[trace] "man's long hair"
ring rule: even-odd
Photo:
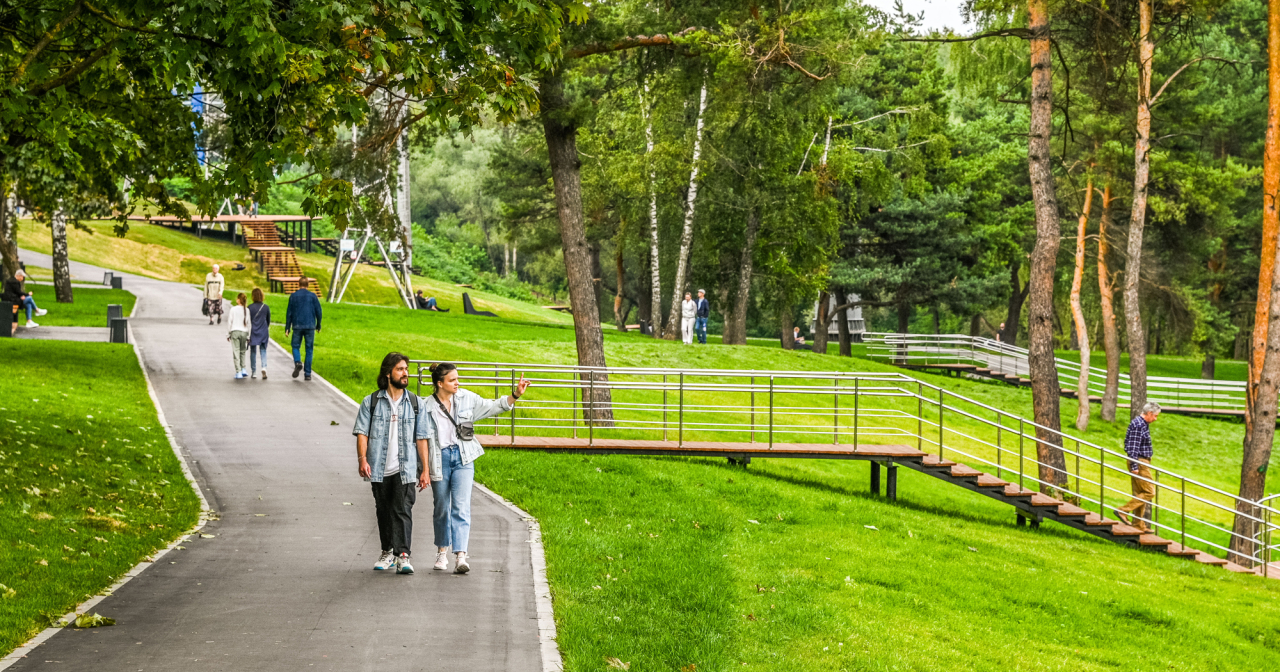
[[[408,362],[409,358],[404,354],[397,352],[391,352],[385,356],[382,362],[379,376],[377,381],[377,385],[380,390],[386,391],[390,384],[390,377],[395,367],[402,361]]]

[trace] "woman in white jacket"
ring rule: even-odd
[[[251,328],[250,327],[250,316],[246,304],[247,300],[245,293],[238,293],[235,304],[231,309],[228,318],[229,327],[228,340],[232,346],[233,363],[236,371],[235,379],[247,378],[249,374],[246,369],[246,356]]]
[[[474,461],[485,452],[474,436],[474,424],[485,419],[511,410],[530,384],[522,375],[512,394],[493,400],[486,400],[474,393],[460,388],[456,366],[447,362],[431,365],[434,393],[425,403],[425,417],[428,421],[428,446],[427,471],[431,484],[434,506],[433,518],[435,541],[438,551],[434,570],[447,569],[447,557],[451,548],[455,555],[455,574],[465,574],[470,570],[467,558],[470,524],[470,499],[474,477]]]
[[[681,304],[681,310],[682,320],[681,324],[683,340],[684,344],[692,344],[694,329],[696,323],[697,303],[692,300],[692,296],[690,292],[684,293],[684,299]]]

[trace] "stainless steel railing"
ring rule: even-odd
[[[924,365],[953,364],[973,364],[1000,373],[1029,378],[1028,350],[990,339],[955,334],[943,335],[868,333],[864,337],[869,356],[899,364]],[[1243,381],[1230,381],[1148,376],[1148,399],[1169,407],[1211,413],[1240,413],[1245,410],[1247,384]],[[1073,389],[1082,369],[1079,363],[1055,357],[1062,387]],[[1106,373],[1103,369],[1088,367],[1086,372],[1090,394],[1102,395],[1105,391]],[[1131,385],[1129,375],[1120,373],[1118,387],[1119,405],[1129,405]]]
[[[459,362],[462,385],[485,396],[506,394],[522,374],[534,383],[514,412],[479,424],[476,433],[499,437],[536,436],[569,437],[585,440],[588,447],[603,439],[666,441],[681,445],[693,441],[746,442],[772,446],[782,443],[837,444],[903,444],[978,468],[1025,489],[1052,489],[1058,496],[1103,516],[1130,497],[1131,475],[1124,453],[1039,425],[1031,420],[897,373],[815,372],[618,367],[600,368],[544,364]],[[1161,534],[1188,547],[1220,555],[1229,554],[1234,541],[1246,557],[1255,557],[1260,540],[1235,534],[1236,495],[1154,464],[1151,471],[1156,490],[1151,523]],[[1275,510],[1270,504],[1250,502],[1244,517],[1269,536]],[[413,360],[420,392],[429,394],[430,378],[426,361]],[[1061,445],[1062,465],[1047,460],[1049,445]]]

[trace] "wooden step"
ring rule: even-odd
[[[1204,552],[1199,552],[1194,558],[1198,563],[1222,567],[1225,567],[1229,562],[1225,559],[1219,558]]]
[[[1165,552],[1169,555],[1177,557],[1195,557],[1201,553],[1201,551],[1185,547],[1177,542],[1172,542],[1166,547]]]
[[[1086,517],[1091,514],[1089,511],[1069,503],[1067,503],[1058,507],[1057,515],[1061,517]]]
[[[988,474],[984,473],[978,476],[977,485],[980,487],[1005,487],[1010,485],[1009,483]]]
[[[1105,527],[1109,526],[1122,525],[1120,521],[1104,518],[1094,513],[1089,513],[1085,518],[1084,522],[1088,526]]]
[[[1145,534],[1136,528],[1120,523],[1117,524],[1112,526],[1110,533],[1114,536],[1135,537],[1139,537]]]
[[[1147,533],[1140,536],[1138,540],[1139,545],[1146,547],[1166,547],[1174,543],[1174,542],[1162,538],[1154,534]]]
[[[922,462],[923,466],[928,467],[952,467],[958,464],[947,460],[940,460],[937,455],[930,454],[926,454]]]
[[[985,474],[977,470],[971,468],[963,464],[957,464],[950,469],[951,476],[955,478],[972,478],[976,479]]]
[[[1033,494],[1030,502],[1032,506],[1047,507],[1059,507],[1065,504],[1065,502],[1047,496],[1037,492]]]
[[[1008,498],[1030,498],[1037,494],[1035,491],[1029,490],[1020,490],[1016,484],[1009,484],[1004,491],[1004,496]]]

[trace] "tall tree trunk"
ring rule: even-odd
[[[603,294],[602,279],[602,265],[600,259],[600,242],[588,242],[591,268],[591,274],[593,286],[593,294],[596,301],[597,307],[600,305]]]
[[[1259,517],[1259,508],[1252,503],[1264,497],[1266,474],[1274,442],[1277,403],[1280,390],[1280,329],[1268,330],[1269,321],[1280,320],[1280,268],[1276,263],[1276,238],[1280,232],[1280,101],[1280,0],[1268,0],[1268,112],[1264,151],[1263,182],[1263,233],[1261,267],[1269,276],[1260,275],[1252,356],[1250,362],[1250,402],[1248,406],[1246,435],[1244,440],[1239,495],[1230,548],[1233,552],[1229,558],[1250,567],[1253,561],[1243,556],[1252,556],[1257,546],[1249,542],[1258,531],[1258,525],[1244,516]],[[1261,331],[1265,336],[1265,353],[1259,353],[1258,336]],[[1264,293],[1267,300],[1264,316]]]
[[[1066,486],[1065,461],[1061,450],[1059,398],[1060,390],[1053,346],[1053,308],[1054,272],[1060,241],[1060,230],[1052,166],[1051,143],[1053,101],[1052,97],[1051,46],[1047,0],[1028,0],[1030,33],[1031,93],[1028,155],[1032,194],[1034,202],[1037,235],[1031,258],[1029,277],[1029,371],[1032,384],[1034,421],[1046,429],[1037,428],[1037,451],[1042,492],[1052,492],[1053,485]]]
[[[707,94],[706,78],[705,73],[701,90],[699,108],[695,126],[695,135],[692,155],[690,176],[682,235],[667,331],[664,336],[669,340],[675,340],[680,332],[680,306],[688,268],[687,260],[691,252],[691,248],[700,163],[701,145]]]
[[[1010,274],[1010,293],[1007,306],[1007,315],[1004,329],[1000,336],[1002,342],[1016,346],[1018,341],[1018,334],[1023,305],[1027,297],[1031,285],[1022,286],[1019,277],[1021,265],[1021,259],[1015,259],[1009,264]]]
[[[19,270],[16,240],[16,218],[12,216],[9,197],[10,185],[6,176],[0,175],[0,264],[1,268],[0,279],[12,277]]]
[[[1077,382],[1078,409],[1075,427],[1082,432],[1087,431],[1090,414],[1089,374],[1091,366],[1089,337],[1082,306],[1081,297],[1086,256],[1087,223],[1092,204],[1093,190],[1093,180],[1091,174],[1087,181],[1084,205],[1078,221],[1074,271],[1070,297],[1071,308],[1079,350],[1080,370]]]
[[[828,331],[831,317],[828,313],[830,294],[826,291],[822,291],[819,296],[815,317],[815,325],[811,350],[816,353],[827,354],[828,337]]]
[[[788,350],[793,350],[795,345],[794,335],[793,330],[795,326],[793,310],[789,299],[785,298],[779,302],[779,316],[782,332],[782,348]]]
[[[654,148],[652,120],[642,94],[640,101],[640,109],[646,125],[646,159],[648,163],[649,215],[650,249],[650,297],[649,318],[656,338],[660,336],[661,330],[660,318],[662,314],[661,301],[660,257],[657,200],[656,195],[656,179],[652,156]],[[644,93],[648,94],[648,85],[644,84]]]
[[[1107,236],[1111,210],[1112,196],[1109,177],[1102,196],[1102,210],[1099,223],[1098,260],[1098,272],[1104,349],[1106,358],[1106,381],[1101,403],[1101,418],[1108,423],[1115,421],[1118,400],[1120,353],[1119,337],[1115,319],[1113,278],[1109,270],[1108,261],[1109,244]]]
[[[614,312],[617,329],[623,332],[627,332],[626,319],[626,312],[622,308],[624,296],[625,281],[624,250],[624,235],[625,227],[620,227],[617,238],[615,260],[616,284],[617,288],[614,300]]]
[[[1138,414],[1147,397],[1146,348],[1140,306],[1140,272],[1150,167],[1149,163],[1151,119],[1150,102],[1154,43],[1151,33],[1153,6],[1153,0],[1139,0],[1139,22],[1138,69],[1139,73],[1135,149],[1135,173],[1125,273],[1125,311],[1129,350],[1130,404],[1130,419]]]
[[[69,265],[66,212],[58,208],[52,215],[51,224],[53,271],[56,301],[60,303],[70,303],[74,301]]]
[[[753,270],[754,250],[759,228],[759,218],[754,206],[748,206],[747,214],[746,239],[742,250],[738,284],[736,291],[733,312],[725,324],[722,342],[726,345],[746,345],[745,329]]]
[[[834,288],[835,298],[838,309],[833,316],[837,321],[839,345],[839,355],[845,357],[852,357],[851,339],[851,335],[849,331],[847,317],[849,308],[845,307],[848,302],[846,293],[843,288],[838,287]]]
[[[904,302],[900,302],[897,306],[897,333],[904,334],[908,333],[909,329],[910,305]]]
[[[981,314],[976,313],[971,317],[970,324],[969,335],[972,337],[978,337],[980,334],[980,322]]]
[[[540,114],[548,150],[571,305],[579,366],[606,367],[602,330],[591,269],[591,250],[586,238],[582,207],[580,165],[576,144],[576,128],[564,97],[562,76],[558,73],[545,76],[540,84]],[[588,398],[584,393],[584,418],[591,418],[609,427],[612,423],[611,397],[607,374],[592,374],[593,392]]]

